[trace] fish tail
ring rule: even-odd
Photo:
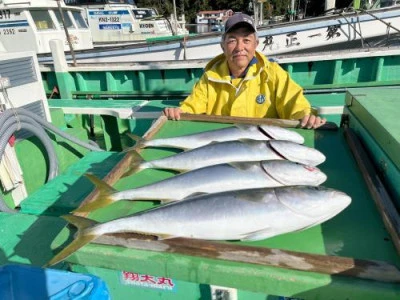
[[[66,247],[60,252],[56,255],[47,263],[43,266],[44,268],[55,264],[62,261],[76,251],[96,238],[98,236],[94,234],[84,234],[84,230],[99,223],[92,220],[77,216],[71,215],[66,215],[61,217],[78,228],[77,237]]]
[[[143,169],[142,164],[144,161],[144,160],[140,155],[139,153],[134,150],[128,153],[131,155],[132,155],[132,161],[126,172],[124,173],[122,177],[126,177],[131,175],[137,172],[142,169]]]
[[[137,135],[130,133],[126,133],[131,139],[135,141],[135,145],[131,147],[129,147],[123,150],[122,153],[130,153],[131,151],[135,151],[138,149],[144,148],[145,146],[145,139]]]
[[[89,212],[93,210],[99,209],[99,208],[107,206],[115,201],[112,196],[112,194],[118,191],[116,190],[105,182],[94,175],[92,174],[86,173],[85,175],[96,187],[99,192],[99,194],[97,198],[90,202],[84,204],[72,212],[76,213]]]
[[[145,146],[144,142],[146,141],[145,139],[139,136],[132,133],[127,133],[127,134],[130,138],[136,142],[134,146],[134,148],[144,148]]]

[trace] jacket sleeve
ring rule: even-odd
[[[276,63],[271,63],[270,67],[273,69],[272,83],[275,88],[275,103],[279,118],[286,119],[300,119],[307,115],[312,114],[312,109],[310,104],[303,94],[303,89],[296,83],[291,79],[288,73],[284,70]]]
[[[207,78],[204,73],[199,80],[195,85],[191,93],[185,100],[180,103],[180,107],[183,112],[195,114],[202,114],[206,113],[207,109],[208,97],[208,82]]]

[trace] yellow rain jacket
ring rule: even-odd
[[[300,119],[306,115],[311,114],[311,108],[309,103],[303,94],[302,88],[293,81],[289,76],[277,63],[268,61],[263,54],[256,52],[256,59],[254,64],[250,64],[245,78],[236,78],[232,79],[228,68],[228,64],[223,53],[216,57],[208,63],[202,76],[196,84],[192,92],[180,105],[183,112],[198,114],[219,115],[245,117],[293,119]]]

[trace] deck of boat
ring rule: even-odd
[[[207,285],[227,286],[239,289],[242,297],[252,299],[265,299],[265,295],[274,296],[282,295],[305,299],[331,299],[333,294],[335,299],[398,299],[400,295],[399,281],[391,283],[384,271],[375,273],[368,279],[372,261],[380,261],[396,268],[400,268],[400,258],[389,232],[369,190],[369,183],[365,181],[344,136],[344,128],[334,131],[293,129],[305,136],[306,144],[323,152],[328,159],[319,168],[328,175],[328,180],[322,185],[343,191],[352,197],[352,204],[336,217],[322,224],[300,232],[295,232],[256,242],[215,242],[182,240],[148,241],[136,240],[129,236],[105,236],[84,247],[67,259],[72,269],[79,272],[89,272],[104,278],[109,285],[113,297],[118,299],[133,294],[138,298],[152,297],[159,290],[135,288],[132,282],[122,280],[123,271],[139,274],[146,274],[155,278],[171,278],[175,287],[171,296],[200,298],[209,292]],[[14,262],[41,265],[46,262],[72,239],[74,230],[65,227],[66,222],[58,216],[68,213],[92,196],[93,185],[82,174],[90,172],[113,183],[115,188],[122,190],[154,182],[174,175],[174,172],[148,169],[127,177],[121,177],[129,161],[128,155],[111,152],[88,153],[88,154],[55,179],[45,185],[22,203],[21,213],[16,215],[0,213],[0,227],[3,233],[0,238],[2,254],[0,263]],[[361,89],[337,96],[337,104],[343,103],[346,95],[348,122],[349,126],[360,134],[364,143],[377,164],[383,166],[381,171],[393,199],[399,199],[399,158],[398,153],[400,138],[396,112],[400,111],[400,102],[395,99],[400,89],[387,88],[383,89]],[[166,137],[187,134],[227,126],[223,124],[196,122],[175,122],[169,121],[152,132],[155,137]],[[90,213],[89,217],[99,221],[106,221],[157,205],[156,203],[140,201],[134,202],[121,201],[103,209]],[[141,153],[146,160],[167,156],[175,152],[170,149],[144,149]],[[349,267],[347,258],[353,259],[354,267]],[[338,121],[338,114],[330,116],[331,120]],[[317,97],[312,102],[323,101]]]

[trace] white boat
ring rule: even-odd
[[[50,53],[49,41],[53,39],[59,39],[64,41],[64,50],[69,51],[70,49],[69,42],[74,50],[93,49],[92,37],[89,29],[84,19],[83,9],[76,7],[66,7],[63,1],[59,1],[60,8],[57,1],[41,0],[30,1],[24,0],[0,0],[0,10],[1,14],[0,21],[0,50],[12,52],[19,51],[33,51],[38,54],[45,53]],[[66,30],[69,36],[67,40]]]
[[[281,54],[323,51],[361,47],[367,48],[373,46],[372,41],[376,42],[398,33],[400,26],[400,6],[393,5],[389,7],[379,8],[378,5],[367,11],[359,11],[344,12],[333,15],[300,20],[291,22],[258,27],[258,34],[260,41],[258,50],[269,56]],[[209,59],[222,52],[220,45],[221,37],[221,32],[192,36],[174,37],[169,40],[148,42],[140,44],[101,48],[74,52],[77,62],[99,63],[108,62],[131,62],[173,60]],[[56,1],[37,0],[34,7],[32,3],[21,8],[16,4],[7,6],[10,12],[10,21],[16,19],[15,10],[24,10],[26,26],[37,27],[28,14],[35,11],[37,3],[55,3]],[[13,43],[7,43],[6,50],[13,51],[23,48],[26,43],[22,32],[14,30]],[[39,58],[39,62],[52,62],[51,54],[42,52]],[[12,2],[17,3],[19,0],[3,0],[1,5]],[[0,26],[7,32],[6,24],[1,21]],[[41,33],[40,31],[31,29],[34,34]],[[0,36],[1,41],[5,38],[4,34]],[[53,22],[57,21],[56,17],[52,16]],[[67,55],[68,60],[72,59],[71,55]],[[65,9],[76,9],[71,6]],[[59,21],[58,27],[62,28]],[[53,13],[49,9],[49,14]]]
[[[93,38],[93,42],[95,46],[102,46],[106,44],[116,45],[120,44],[144,42],[148,39],[167,37],[185,33],[182,29],[181,24],[176,24],[174,20],[170,20],[162,16],[160,16],[155,8],[145,8],[137,7],[134,1],[130,0],[117,1],[113,0],[93,1],[65,0],[66,5],[78,6],[85,9],[86,13],[86,19]]]

